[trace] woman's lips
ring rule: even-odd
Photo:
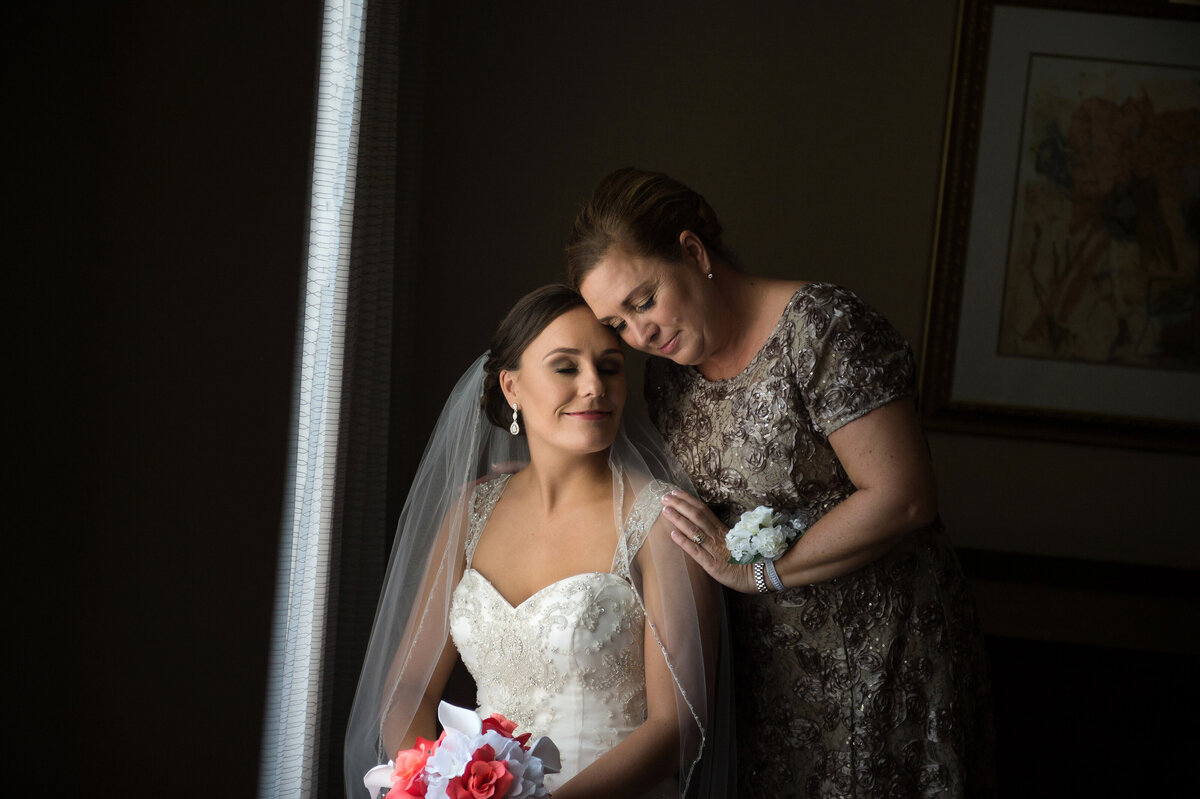
[[[612,411],[597,411],[585,411],[568,413],[568,415],[578,419],[593,421],[603,420],[611,417]]]
[[[674,352],[678,347],[679,333],[677,332],[658,351],[663,355],[668,356]]]

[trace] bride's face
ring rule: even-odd
[[[601,325],[586,306],[579,306],[561,315],[547,326],[528,346],[521,356],[519,370],[501,372],[501,384],[510,403],[517,402],[520,410],[520,422],[533,446],[539,442],[570,452],[589,453],[606,450],[615,439],[627,392],[624,360],[619,341],[610,328]]]

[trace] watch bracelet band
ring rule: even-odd
[[[765,562],[761,560],[754,563],[752,567],[752,571],[755,584],[758,593],[763,594],[770,592],[765,576]]]

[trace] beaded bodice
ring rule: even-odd
[[[476,682],[480,714],[501,713],[535,736],[549,735],[562,749],[564,772],[558,779],[566,778],[615,745],[646,718],[646,697],[643,651],[645,618],[643,607],[628,578],[628,553],[636,553],[661,506],[659,499],[669,485],[641,492],[629,519],[611,571],[577,574],[550,584],[514,607],[470,564],[476,543],[508,480],[503,477],[482,485],[476,493],[468,535],[465,572],[454,592],[450,614],[450,630],[457,649]]]

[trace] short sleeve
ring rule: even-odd
[[[671,491],[678,489],[675,485],[655,479],[650,481],[638,494],[626,521],[614,558],[613,571],[628,577],[630,564],[644,544],[651,528],[662,513],[662,497]]]
[[[887,403],[914,394],[915,370],[911,347],[885,317],[848,290],[837,286],[823,284],[809,291],[806,302],[798,304],[796,311],[797,354],[806,368],[798,370],[804,399],[814,424],[827,436],[846,424]]]
[[[503,492],[511,475],[505,474],[486,480],[476,486],[471,495],[471,512],[465,544],[465,565],[470,568],[475,550],[482,531],[494,508]]]

